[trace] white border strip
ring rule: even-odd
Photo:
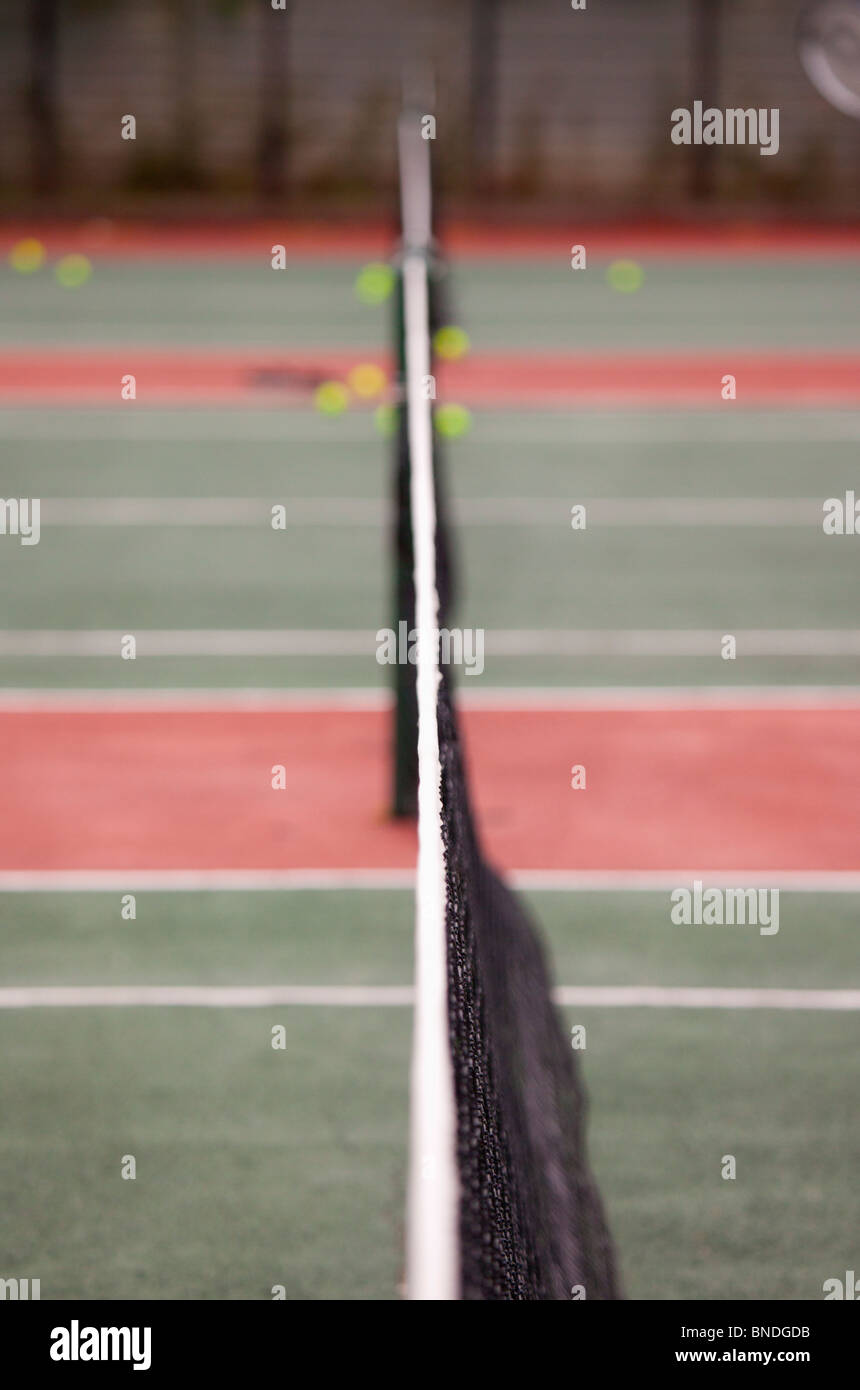
[[[456,1110],[448,1031],[446,906],[438,722],[439,669],[436,656],[439,613],[435,557],[436,527],[431,407],[422,386],[430,373],[428,280],[425,249],[431,237],[429,147],[419,136],[416,116],[404,115],[398,129],[403,195],[403,278],[408,435],[411,458],[410,499],[412,521],[417,634],[418,772],[418,855],[416,891],[415,1004],[412,1066],[407,1241],[407,1287],[410,1300],[453,1300],[459,1298],[458,1179],[456,1161]]]
[[[738,709],[860,710],[860,685],[661,686],[503,687],[463,685],[458,690],[458,705],[476,711],[558,711]],[[0,688],[0,714],[48,711],[53,713],[220,712],[388,712],[394,702],[390,690],[382,686],[296,689],[227,687],[137,688]]]
[[[63,892],[264,892],[394,890],[415,891],[415,870],[408,868],[358,869],[354,868],[298,869],[129,869],[0,870],[0,892],[16,893]]]
[[[48,711],[52,713],[115,713],[132,714],[140,712],[247,713],[263,712],[288,713],[387,711],[393,707],[391,691],[383,687],[333,687],[284,690],[264,687],[100,688],[22,688],[0,689],[0,714]]]
[[[0,988],[0,1010],[39,1008],[150,1007],[261,1008],[288,1006],[332,1007],[408,1007],[414,1005],[415,993],[411,986],[125,986],[24,986]],[[860,1011],[860,990],[835,989],[731,988],[630,986],[621,987],[581,986],[557,988],[552,995],[561,1007],[721,1009],[734,1010],[805,1010],[846,1012]]]
[[[582,710],[788,709],[819,710],[860,709],[860,685],[584,685],[580,687],[511,685],[463,685],[457,692],[457,704],[466,709],[514,712]],[[347,685],[339,689],[330,686],[287,689],[248,687],[53,689],[26,687],[0,689],[0,714],[30,714],[44,709],[56,714],[192,712],[197,713],[315,713],[318,709],[336,713],[387,712],[393,707],[393,693],[382,687]]]
[[[577,403],[536,413],[526,407],[508,411],[500,404],[480,413],[463,447],[495,449],[513,444],[599,447],[646,441],[669,448],[704,444],[711,448],[748,441],[778,445],[860,442],[860,413],[853,405],[828,410],[800,402],[790,409],[742,408],[718,411],[691,406],[667,407],[628,402],[611,411]],[[265,401],[261,393],[259,404],[211,409],[191,406],[142,408],[130,411],[124,406],[24,405],[13,407],[0,402],[0,438],[15,441],[148,442],[204,441],[227,447],[238,442],[313,444],[324,442],[330,453],[350,446],[378,444],[370,411],[350,412],[335,419],[307,409],[284,410],[279,400]],[[64,472],[74,467],[61,449],[52,456],[52,465]],[[14,328],[7,322],[3,329],[8,335]],[[217,459],[211,471],[218,473]]]
[[[375,661],[378,631],[370,629],[136,629],[137,657],[359,657]],[[675,657],[703,657],[719,661],[724,629],[486,629],[487,658],[536,656]],[[840,657],[860,655],[860,628],[827,629],[734,629],[738,657]],[[108,657],[120,661],[123,630],[41,629],[0,629],[0,657]]]
[[[204,892],[413,891],[417,882],[414,870],[405,868],[245,869],[128,869],[0,869],[0,893]],[[711,870],[697,867],[643,870],[629,869],[591,870],[514,869],[505,873],[506,881],[516,890],[531,892],[669,892],[698,878],[711,886],[735,886],[741,883],[758,883],[796,893],[860,893],[860,870],[792,870],[756,867]]]
[[[381,499],[333,497],[165,497],[116,496],[110,497],[43,497],[40,523],[45,527],[97,528],[140,527],[258,527],[271,526],[272,508],[276,501],[285,506],[289,526],[383,528],[388,520],[387,504]],[[587,497],[578,499],[586,508],[592,525],[615,527],[663,527],[822,528],[823,498],[766,498],[746,497],[708,498],[670,497]],[[569,526],[570,502],[567,498],[473,497],[452,500],[455,523],[466,527],[547,526],[563,529]]]

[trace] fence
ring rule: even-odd
[[[455,200],[533,210],[555,207],[593,212],[769,207],[837,215],[858,212],[858,125],[829,107],[808,83],[796,56],[794,34],[800,0],[589,0],[578,10],[567,0],[161,0],[4,0],[0,22],[0,117],[4,134],[0,156],[0,204],[9,208],[25,196],[94,206],[122,200],[190,196],[234,205],[276,199],[302,206],[332,202],[358,207],[394,182],[393,120],[405,83],[419,74],[437,122],[437,162],[443,185]],[[669,138],[671,110],[699,99],[720,106],[780,108],[780,156],[764,160],[752,149],[673,145]],[[122,117],[135,116],[135,139],[121,138]]]

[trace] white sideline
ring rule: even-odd
[[[286,1006],[335,1007],[407,1007],[414,1004],[415,992],[411,986],[25,986],[0,988],[0,1010],[37,1008],[152,1007],[258,1008]],[[801,1010],[851,1012],[860,1010],[860,990],[834,989],[768,989],[636,986],[615,987],[581,986],[557,988],[554,992],[555,1002],[564,1007],[723,1009],[732,1010]]]
[[[752,441],[777,444],[860,442],[860,416],[856,409],[828,410],[803,405],[793,410],[738,409],[730,411],[659,409],[629,405],[609,412],[577,406],[543,413],[496,411],[479,414],[467,442],[469,448],[507,446],[516,441],[529,444],[588,445],[651,444],[680,446]],[[22,407],[0,409],[0,438],[23,441],[162,441],[195,440],[225,445],[238,441],[310,443],[325,441],[327,449],[378,442],[370,414],[350,413],[334,421],[309,410],[284,410],[275,399],[269,407],[211,409],[163,408],[130,411],[126,408]],[[63,467],[67,457],[59,450],[55,461]],[[15,331],[7,321],[5,332]]]
[[[477,711],[560,711],[730,709],[860,709],[860,685],[750,685],[525,687],[460,685],[457,705]],[[387,687],[337,687],[283,689],[268,687],[153,687],[57,688],[11,687],[0,690],[0,713],[27,713],[37,710],[66,713],[161,711],[226,712],[314,712],[320,709],[347,713],[360,710],[391,711],[393,699]]]
[[[286,892],[309,891],[414,891],[416,874],[409,868],[243,869],[129,869],[0,869],[0,893],[139,892]],[[587,892],[668,892],[699,878],[710,886],[765,885],[790,893],[860,893],[860,870],[791,870],[756,867],[717,870],[688,865],[683,868],[647,870],[630,869],[592,870],[513,869],[503,875],[510,886],[519,891],[568,893]]]
[[[137,657],[257,656],[266,657],[309,656],[375,658],[377,648],[376,629],[136,629]],[[508,656],[592,656],[627,657],[694,656],[719,662],[724,629],[490,629],[486,630],[486,653],[489,658]],[[860,628],[827,629],[734,629],[738,658],[803,656],[836,657],[860,655]],[[0,657],[107,657],[120,660],[122,630],[34,629],[0,629]]]
[[[571,501],[585,505],[590,523],[606,527],[662,527],[821,528],[823,498],[774,498],[739,497],[715,498],[649,496],[640,498],[608,497],[589,498],[473,497],[452,500],[454,523],[465,526],[545,526],[568,529]],[[41,509],[42,527],[269,527],[274,504],[285,507],[287,531],[295,526],[380,528],[388,523],[389,504],[384,499],[335,497],[242,497],[117,496],[111,497],[43,497]]]

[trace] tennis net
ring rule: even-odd
[[[437,259],[431,234],[429,150],[420,135],[419,118],[406,114],[399,126],[403,239],[399,265],[402,333],[398,490],[403,507],[398,530],[398,555],[413,561],[412,583],[398,585],[399,612],[417,635],[417,658],[407,706],[400,711],[397,733],[401,737],[417,709],[417,797],[419,842],[416,905],[416,1002],[413,1045],[407,1267],[408,1293],[412,1299],[528,1300],[611,1299],[619,1296],[613,1250],[600,1198],[587,1163],[584,1132],[585,1098],[574,1057],[551,1003],[549,977],[538,937],[519,902],[487,863],[480,846],[464,772],[450,670],[441,663],[439,634],[449,615],[447,535],[438,513],[439,489],[433,438],[431,326]]]

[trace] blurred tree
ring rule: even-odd
[[[32,190],[38,198],[54,194],[59,189],[61,164],[58,83],[58,0],[30,0],[29,19],[29,70],[27,88],[27,101],[30,129]]]
[[[720,53],[723,20],[722,0],[693,0],[691,69],[693,78],[692,89],[702,101],[704,109],[720,106]],[[690,191],[694,199],[707,200],[713,197],[716,188],[719,146],[701,144],[691,147],[691,174]]]
[[[170,86],[173,96],[173,138],[170,153],[151,151],[138,157],[131,181],[139,186],[177,190],[198,188],[206,181],[198,132],[196,97],[201,17],[208,13],[228,22],[252,11],[257,44],[258,98],[255,126],[255,161],[257,190],[266,199],[282,197],[287,189],[288,126],[287,113],[290,0],[283,0],[284,9],[273,9],[267,0],[158,0],[167,16],[171,27]],[[52,145],[47,136],[49,117],[53,112],[55,148],[57,124],[55,55],[58,0],[32,0],[34,31],[37,11],[46,10],[52,18],[53,49],[48,49],[49,62],[43,62],[40,72],[40,146],[44,152]],[[127,9],[127,0],[76,0],[77,5],[92,14],[104,9]],[[51,161],[45,153],[43,176],[59,167],[58,155]],[[37,72],[34,46],[33,71]],[[33,127],[36,122],[34,101]]]
[[[257,110],[255,146],[256,183],[259,194],[265,199],[282,198],[287,190],[287,163],[288,147],[287,114],[290,0],[283,0],[283,7],[276,9],[261,0],[209,0],[209,9],[225,19],[240,17],[249,6],[256,15],[258,79],[256,84],[259,102]],[[189,0],[171,0],[184,5]]]
[[[289,88],[289,10],[278,11],[271,9],[261,11],[259,27],[259,100],[257,134],[257,177],[259,194],[266,199],[284,198],[287,191],[288,135],[287,130],[287,104]]]
[[[209,10],[226,19],[239,18],[248,7],[256,14],[258,78],[256,85],[259,101],[257,112],[255,146],[256,183],[259,194],[265,199],[282,198],[287,191],[287,96],[289,88],[288,68],[290,3],[284,0],[282,8],[276,9],[261,0],[209,0]]]
[[[492,187],[494,176],[495,150],[495,135],[497,123],[498,35],[498,6],[496,0],[470,0],[470,29],[469,52],[470,78],[470,103],[469,122],[471,138],[470,155],[470,172],[473,191],[486,192]]]
[[[197,43],[197,14],[199,0],[164,0],[170,14],[173,44],[172,54],[175,132],[175,143],[173,155],[176,183],[191,187],[198,185],[201,179],[200,147],[198,135],[196,103]]]

